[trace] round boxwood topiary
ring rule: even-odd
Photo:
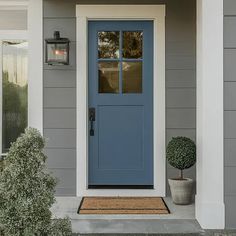
[[[166,154],[167,159],[170,165],[180,170],[180,179],[183,179],[183,170],[192,167],[196,162],[196,146],[194,142],[189,138],[185,137],[174,137],[169,143],[167,147]]]

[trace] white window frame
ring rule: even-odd
[[[28,9],[28,5],[29,1],[27,0],[22,0],[14,1],[4,0],[6,1],[1,0],[0,3],[0,10],[26,10]]]
[[[18,0],[16,1],[0,1],[0,10],[27,10],[27,30],[0,30],[0,41],[7,40],[15,39],[20,40],[27,40],[29,45],[28,52],[28,60],[30,64],[28,68],[28,126],[30,127],[37,128],[43,135],[43,0]],[[0,98],[2,98],[2,47],[0,47],[0,56],[1,54],[0,63]],[[2,133],[0,136],[0,158],[5,155],[1,153],[2,151]],[[2,130],[2,111],[0,111],[0,130]],[[2,99],[0,99],[0,107],[2,110]]]
[[[77,196],[144,196],[165,196],[166,192],[166,172],[165,149],[165,5],[76,5],[77,27]],[[154,120],[154,127],[153,131],[154,137],[154,162],[153,166],[154,172],[154,189],[150,190],[124,189],[101,190],[97,189],[88,189],[88,119],[87,115],[88,103],[88,39],[88,28],[87,24],[89,20],[152,20],[154,24],[154,73],[153,82]]]

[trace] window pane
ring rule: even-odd
[[[103,32],[98,32],[98,57],[101,58],[119,58],[119,32],[117,31],[101,31]]]
[[[137,58],[142,58],[142,52],[143,32],[132,32],[127,31],[123,32],[123,58],[134,58],[139,59]]]
[[[25,41],[3,41],[3,63],[2,98],[2,152],[7,152],[10,146],[10,143],[15,141],[18,136],[23,132],[27,125],[27,102],[28,104],[27,96],[28,78],[27,80],[28,64],[28,43]]]
[[[57,63],[55,64],[63,63],[67,63],[67,52],[66,47],[67,49],[67,43],[63,43],[59,44],[47,44],[48,61],[48,63],[55,63],[55,60]]]
[[[124,62],[122,63],[123,79],[123,93],[142,93],[142,62]]]
[[[119,93],[119,63],[117,62],[99,62],[98,66],[99,70],[98,72],[99,78],[99,93]]]

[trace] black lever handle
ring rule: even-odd
[[[95,108],[89,108],[89,114],[90,128],[90,136],[94,136],[94,132],[95,134],[94,129],[95,114],[96,116],[95,112]]]

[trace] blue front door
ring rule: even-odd
[[[153,21],[89,21],[88,26],[88,30],[89,42],[88,46],[89,56],[89,112],[88,116],[89,122],[89,168],[88,184],[90,188],[153,188]]]

